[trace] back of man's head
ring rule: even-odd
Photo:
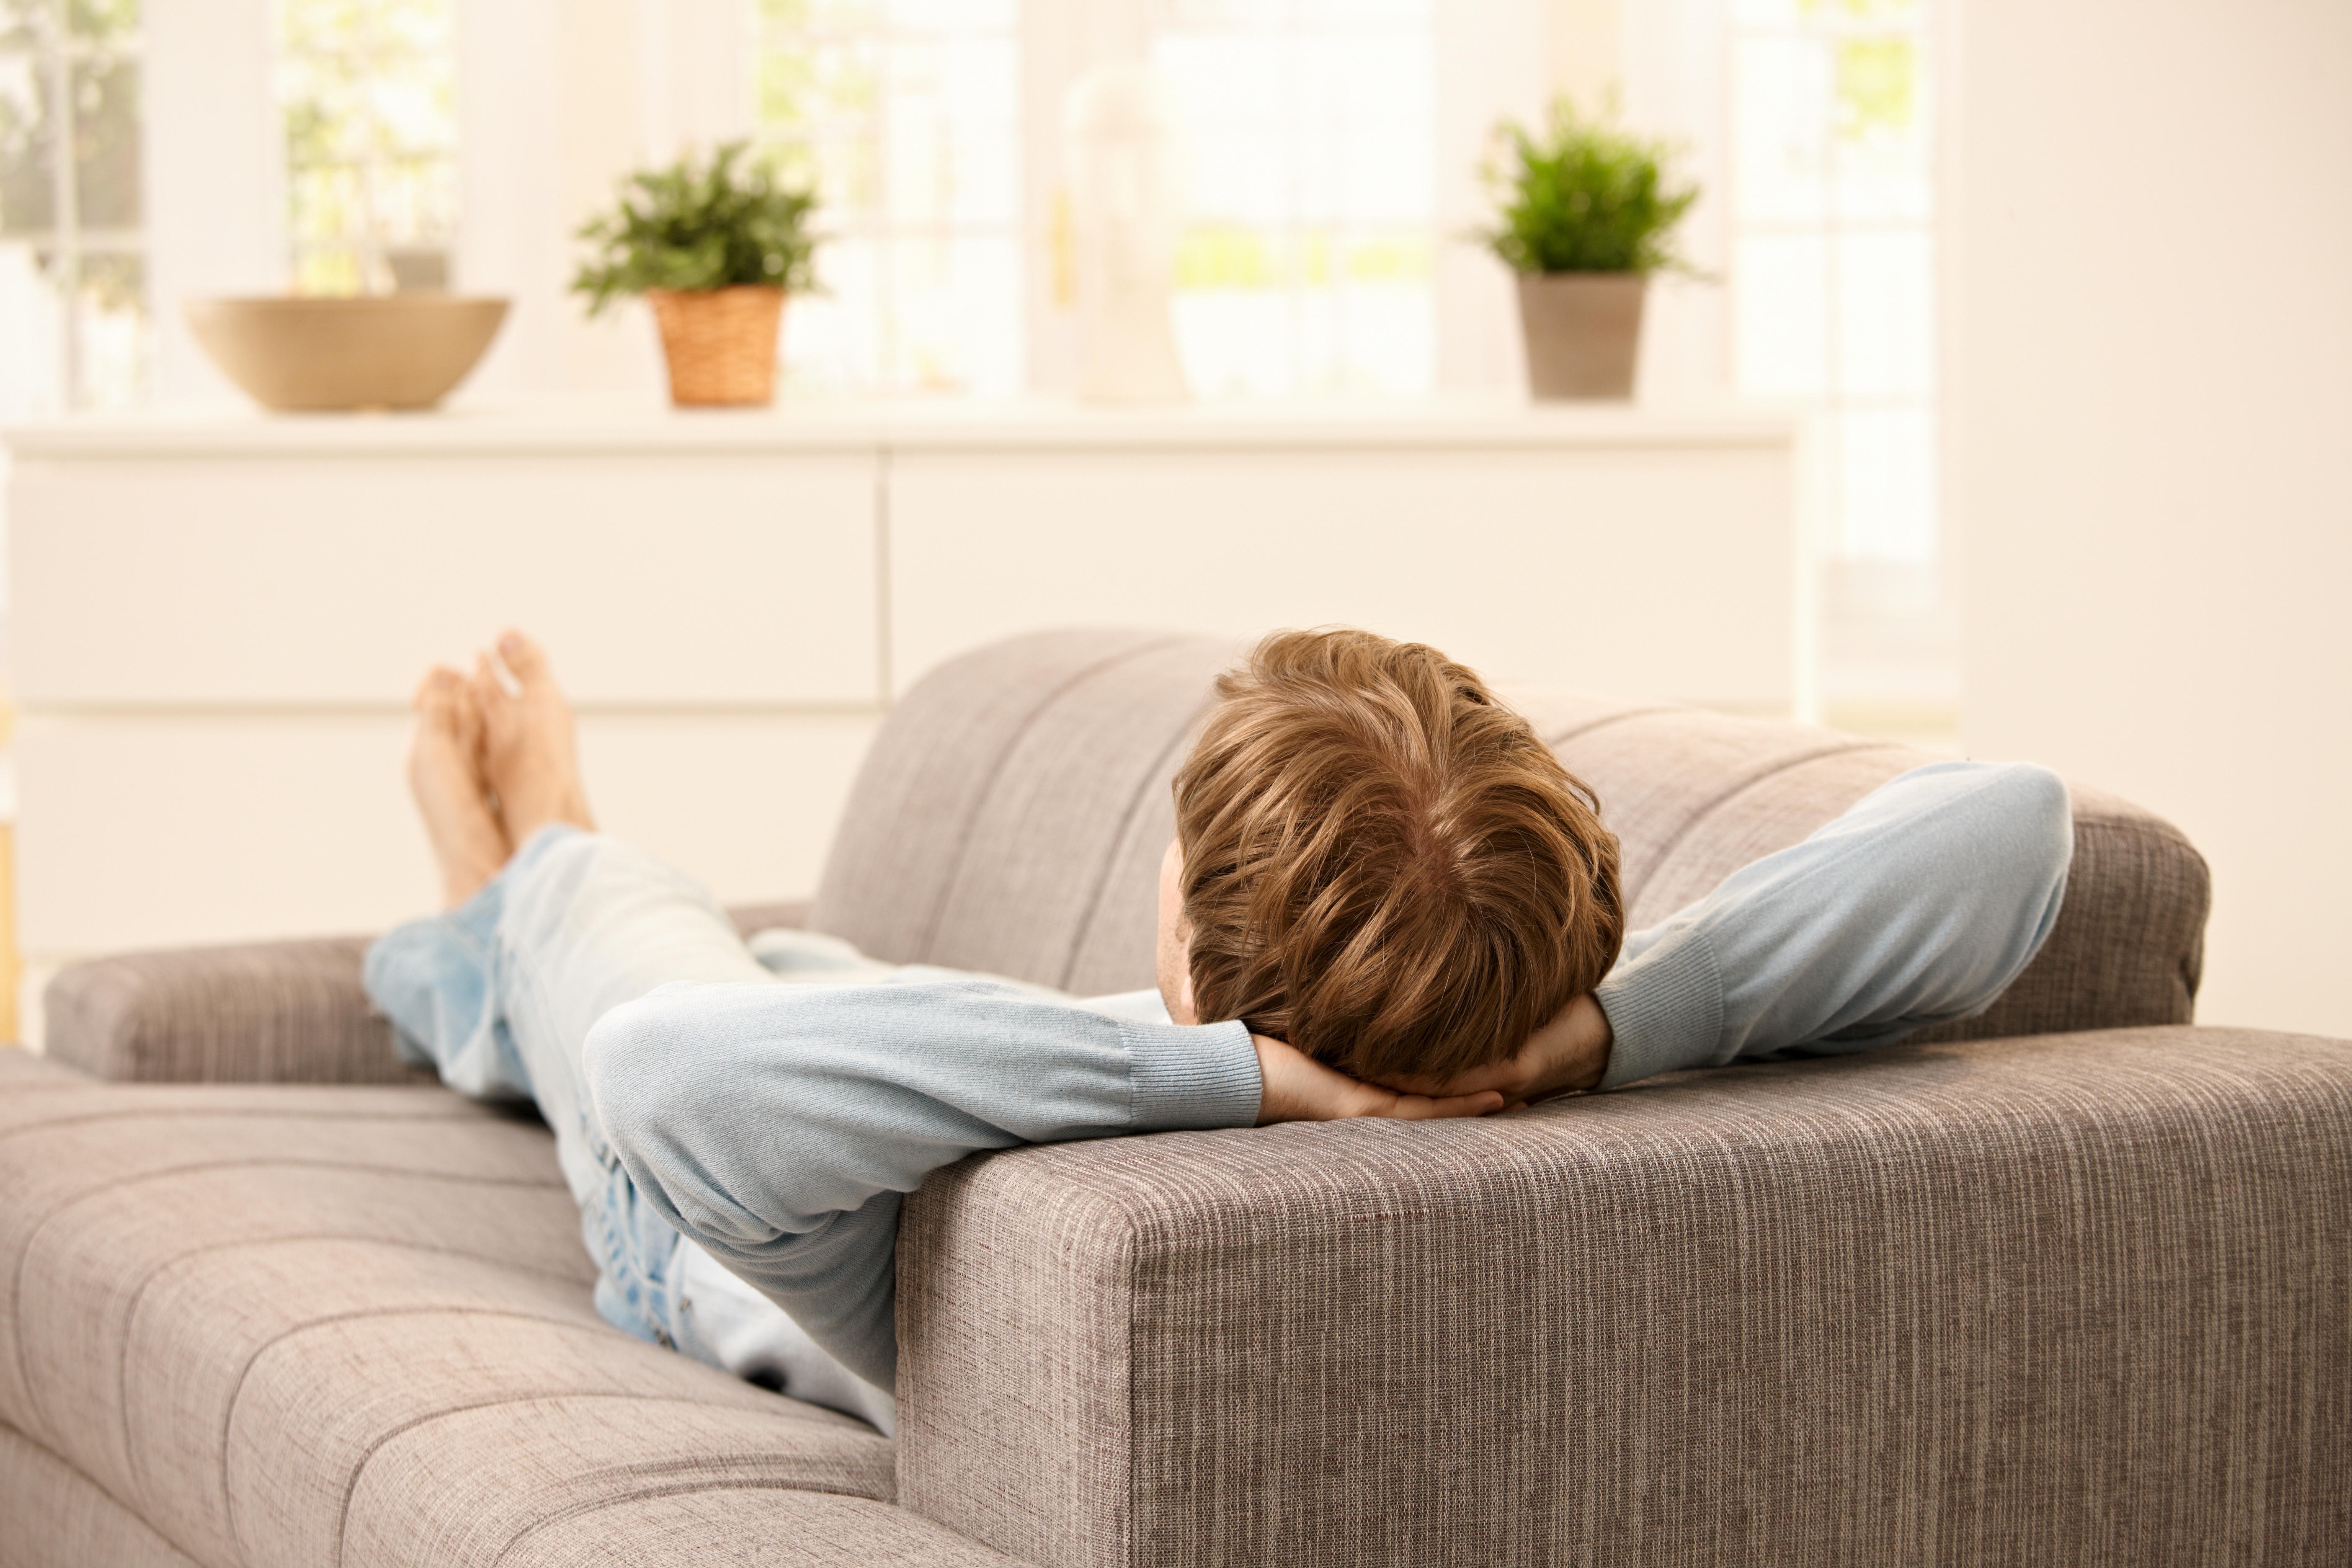
[[[1511,1056],[1576,994],[1594,989],[1614,961],[1623,935],[1615,837],[1600,825],[1595,796],[1563,769],[1520,717],[1497,702],[1476,675],[1431,648],[1352,630],[1274,633],[1216,684],[1219,700],[1174,784],[1194,1009],[1202,1022],[1236,1018],[1359,1078],[1454,1074]]]

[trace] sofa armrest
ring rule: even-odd
[[[1477,1122],[1299,1125],[1032,1148],[971,1159],[932,1179],[908,1203],[898,1253],[899,1500],[907,1507],[1036,1564],[1458,1563],[2179,1560],[2230,1529],[2282,1563],[2352,1560],[2352,1519],[2320,1477],[2352,1473],[2352,1322],[2341,1309],[2352,1270],[2352,1042],[2168,1026],[1890,1048],[1859,1057],[1692,1072]]]
[[[404,1064],[394,1049],[390,1024],[370,1005],[359,978],[368,939],[356,937],[166,950],[111,955],[66,965],[44,993],[44,1047],[47,1054],[105,1079],[148,1081],[397,1083],[433,1079],[430,1071]]]
[[[362,962],[371,938],[350,937],[163,950],[110,955],[63,966],[44,992],[44,1050],[51,1058],[107,1079],[188,1082],[320,1082],[372,1084],[434,1081],[432,1070],[405,1063],[395,1050],[391,1026],[370,1004],[362,983]],[[800,902],[743,906],[728,910],[740,932],[805,924],[807,904]]]

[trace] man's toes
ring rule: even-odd
[[[454,725],[457,738],[468,759],[478,764],[485,739],[484,711],[476,697],[470,682],[458,681],[449,700]]]
[[[552,672],[544,652],[534,641],[519,630],[509,628],[500,635],[498,645],[499,658],[520,685],[527,689],[552,682]]]
[[[488,653],[478,655],[473,671],[466,680],[467,692],[477,711],[487,723],[496,725],[505,714],[512,700],[498,668]]]
[[[414,696],[412,705],[416,711],[438,719],[448,718],[449,706],[463,690],[463,678],[446,666],[436,666],[425,673]]]

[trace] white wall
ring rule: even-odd
[[[1948,397],[1950,476],[1965,587],[1965,733],[1973,755],[2033,757],[2127,795],[2179,822],[2212,862],[2216,898],[2200,1021],[2352,1034],[2352,6],[2336,0],[1969,0],[1960,9]]]

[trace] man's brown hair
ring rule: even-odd
[[[1522,719],[1496,700],[1475,674],[1431,648],[1349,629],[1274,633],[1216,682],[1217,701],[1174,784],[1194,1007],[1202,1022],[1235,1019],[1360,1078],[1423,1074],[1441,1079],[1511,1056],[1576,994],[1593,989],[1613,963],[1623,936],[1616,839],[1599,821],[1597,796],[1561,766]]]

